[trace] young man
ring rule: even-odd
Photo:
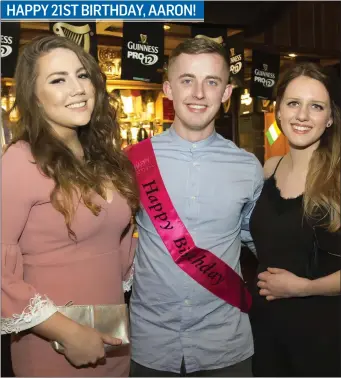
[[[164,84],[164,92],[173,102],[176,116],[172,128],[148,141],[151,152],[156,161],[149,164],[150,157],[142,153],[138,161],[131,157],[137,171],[142,195],[142,209],[137,216],[139,239],[135,268],[135,276],[131,300],[132,376],[252,376],[250,358],[253,353],[253,343],[244,290],[239,262],[241,242],[251,243],[248,225],[250,214],[259,195],[263,184],[262,168],[255,156],[238,148],[234,144],[216,133],[214,127],[214,119],[221,105],[231,96],[232,88],[228,83],[229,67],[225,49],[213,41],[200,38],[185,41],[176,48],[169,60],[168,79]],[[160,170],[159,181],[144,177],[145,172],[153,171],[156,167]],[[166,188],[160,188],[162,180]],[[165,200],[168,191],[170,201]]]

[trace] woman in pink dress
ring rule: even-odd
[[[108,101],[104,79],[95,60],[80,47],[64,37],[49,36],[35,40],[25,47],[19,59],[16,71],[16,103],[20,116],[12,140],[2,158],[2,334],[11,333],[13,370],[16,376],[103,376],[129,376],[130,348],[122,347],[105,355],[104,343],[119,345],[121,341],[74,322],[56,310],[71,300],[75,304],[124,304],[124,286],[128,287],[131,279],[134,250],[130,221],[138,206],[138,196],[132,167],[120,149],[118,127]],[[56,353],[49,343],[54,339],[64,346],[65,354]]]

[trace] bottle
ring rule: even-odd
[[[128,127],[127,132],[127,145],[131,145],[133,141],[131,129],[132,128]]]

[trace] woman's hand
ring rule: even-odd
[[[104,344],[107,344],[116,346],[121,345],[122,341],[119,339],[113,338],[107,334],[103,334],[94,329],[77,323],[59,312],[57,312],[43,322],[32,328],[33,332],[47,339],[59,342],[65,348],[63,353],[70,363],[77,367],[90,364],[95,364],[105,357]]]
[[[95,364],[105,358],[104,344],[119,345],[123,342],[119,339],[114,338],[106,334],[103,334],[92,328],[80,325],[73,336],[63,341],[64,351],[65,356],[71,364],[77,367],[90,364]]]
[[[274,268],[269,268],[263,272],[258,275],[259,280],[257,285],[260,289],[260,295],[265,296],[268,301],[283,298],[298,297],[307,296],[307,290],[310,284],[310,280],[305,278],[299,277],[292,273],[284,269]]]

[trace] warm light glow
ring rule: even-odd
[[[121,135],[122,139],[127,139],[127,130],[121,129]]]
[[[131,127],[131,132],[133,141],[137,141],[137,136],[139,129],[138,127]]]
[[[147,105],[147,113],[149,117],[149,118],[153,116],[155,112],[155,109],[154,102],[148,102]]]
[[[7,97],[2,97],[1,100],[1,106],[3,109],[4,110],[7,112],[8,110],[7,101]]]
[[[246,90],[245,88],[243,96],[242,94],[241,97],[241,104],[244,104],[248,106],[249,105],[252,103],[252,97],[250,97],[250,95],[247,89]]]
[[[297,54],[291,53],[287,56],[294,58],[297,57]]]
[[[163,27],[165,31],[166,30],[168,30],[172,27],[166,24],[165,23]]]
[[[132,96],[127,97],[122,95],[121,97],[123,104],[124,113],[127,114],[129,114],[134,112],[133,101],[133,100]]]

